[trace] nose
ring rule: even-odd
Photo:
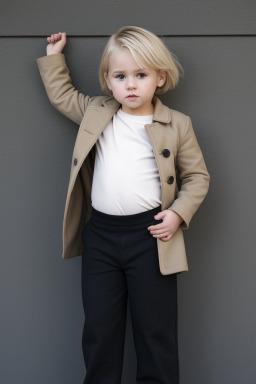
[[[127,89],[136,89],[136,83],[134,77],[131,76],[127,78]]]

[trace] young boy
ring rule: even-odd
[[[179,64],[157,36],[144,29],[136,27],[124,27],[110,38],[103,53],[99,72],[102,89],[111,96],[88,97],[77,91],[72,84],[62,51],[66,43],[66,33],[60,33],[48,37],[47,55],[37,60],[41,76],[51,103],[62,113],[80,126],[74,150],[63,227],[63,257],[67,258],[82,255],[82,289],[85,320],[83,339],[83,348],[86,370],[85,384],[112,384],[121,382],[127,299],[129,297],[134,339],[138,363],[137,370],[137,383],[177,384],[179,380],[177,329],[177,274],[188,269],[181,227],[188,228],[191,219],[208,192],[209,176],[193,130],[190,118],[163,105],[155,95],[174,88],[179,79]],[[181,181],[180,191],[176,187],[176,171]]]

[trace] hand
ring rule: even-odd
[[[178,228],[182,222],[184,220],[178,214],[171,210],[165,210],[160,212],[156,215],[153,217],[157,220],[163,220],[163,222],[156,225],[153,225],[147,228],[149,230],[153,237],[158,238],[159,238],[163,241],[167,241],[171,239],[171,238]]]
[[[58,34],[52,34],[51,36],[47,37],[48,44],[46,48],[47,55],[53,55],[51,54],[61,53],[63,49],[66,44],[66,34],[64,31],[63,33],[59,32]]]

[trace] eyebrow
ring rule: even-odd
[[[140,68],[138,69],[137,69],[133,72],[138,72],[147,70],[147,68]],[[126,71],[124,70],[117,70],[113,72],[113,74],[120,73],[122,73]]]

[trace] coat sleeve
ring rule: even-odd
[[[177,196],[173,203],[169,208],[179,214],[184,220],[181,226],[185,229],[187,229],[192,218],[207,194],[209,186],[210,177],[206,167],[203,155],[197,141],[192,125],[191,119],[186,115],[186,126],[184,132],[181,136],[178,151],[176,157],[176,166],[181,183],[181,186]]]
[[[83,94],[76,90],[69,75],[69,70],[66,63],[64,54],[60,53],[42,57],[37,59],[37,63],[43,83],[45,87],[48,97],[52,105],[60,112],[74,122],[80,125],[86,109],[90,101],[90,97]]]

